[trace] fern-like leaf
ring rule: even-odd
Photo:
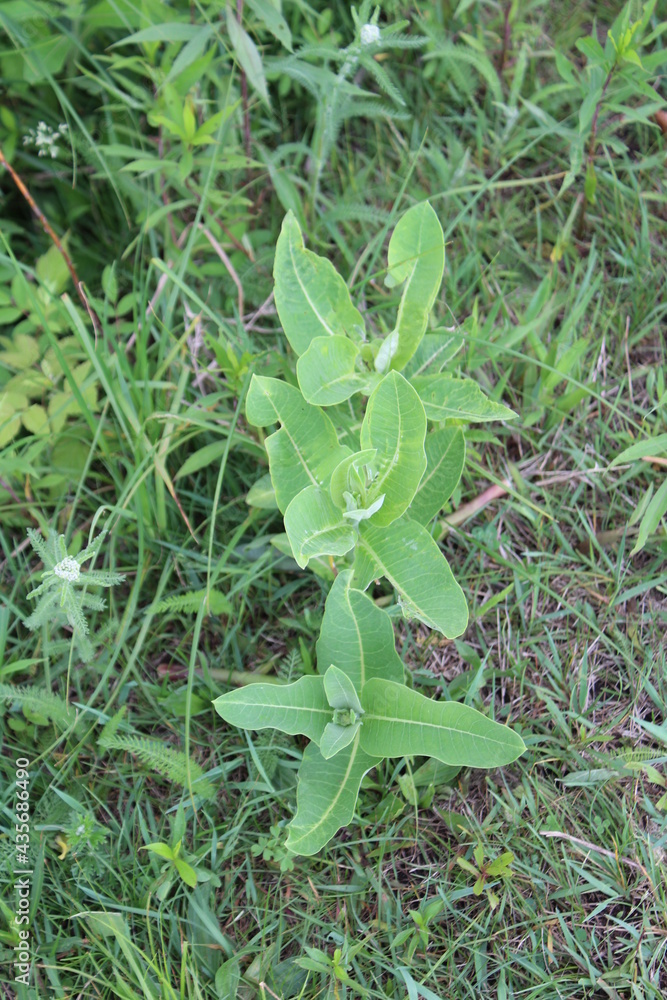
[[[132,735],[124,736],[115,734],[108,737],[100,736],[97,743],[104,749],[126,751],[132,753],[144,764],[164,777],[186,789],[192,786],[192,791],[206,798],[213,798],[217,791],[212,782],[207,779],[201,766],[187,757],[185,753],[168,746],[157,740]]]
[[[209,590],[204,589],[171,596],[151,606],[148,610],[153,613],[162,613],[167,612],[196,614],[204,601],[208,600],[208,610],[211,615],[230,615],[233,611],[231,604],[222,592],[214,588]]]
[[[28,528],[27,533],[32,547],[43,563],[45,567],[52,568],[54,561],[49,552],[45,541],[39,532],[32,528]]]
[[[25,707],[33,712],[49,719],[62,730],[79,724],[75,710],[68,706],[64,700],[47,689],[30,686],[14,686],[4,683],[0,683],[0,702],[7,704],[18,703],[21,707]]]
[[[107,742],[114,737],[122,722],[127,712],[127,706],[124,705],[106,722],[97,741],[99,745],[106,746]]]

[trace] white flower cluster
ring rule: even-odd
[[[380,41],[381,34],[378,26],[371,23],[367,23],[362,26],[360,30],[360,40],[362,45],[365,46],[374,44]]]
[[[79,579],[81,570],[78,561],[70,556],[68,556],[55,566],[53,572],[60,578],[69,582],[75,582]]]
[[[29,129],[23,138],[23,146],[35,146],[38,151],[38,156],[43,157],[49,155],[53,158],[56,158],[58,154],[58,140],[68,132],[68,125],[64,123],[59,125],[57,130],[54,130],[43,121],[39,121],[37,129]]]

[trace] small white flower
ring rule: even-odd
[[[80,576],[80,566],[76,559],[70,556],[68,556],[55,566],[53,572],[60,578],[70,582],[77,582]]]
[[[365,46],[379,42],[381,36],[379,27],[374,24],[368,23],[361,26],[360,35],[361,44]]]
[[[68,131],[68,127],[66,123],[60,124],[57,130],[53,129],[43,121],[39,121],[36,129],[29,129],[23,138],[23,146],[35,146],[38,152],[38,157],[43,157],[48,155],[52,158],[56,158],[59,151],[58,142],[60,138],[66,135]]]
[[[76,836],[80,836],[85,833],[85,826],[86,825],[82,824],[76,829]]]

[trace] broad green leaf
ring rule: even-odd
[[[48,417],[44,407],[38,404],[31,404],[22,414],[22,421],[25,428],[32,433],[38,435],[43,435],[48,434],[50,430]]]
[[[317,649],[317,660],[320,672],[324,672],[330,664],[334,664],[350,678],[356,690],[360,691],[366,681],[374,677],[383,677],[401,683],[404,676],[403,664],[395,649],[394,634],[391,620],[385,611],[377,607],[371,599],[361,591],[350,588],[352,571],[348,570],[338,574],[327,597]]]
[[[465,459],[465,438],[460,428],[446,427],[427,435],[425,441],[425,448],[427,459],[427,468],[409,510],[410,516],[421,524],[426,525],[438,514],[453,492],[461,476]]]
[[[288,685],[254,683],[220,696],[212,702],[214,707],[224,720],[240,728],[255,730],[274,728],[291,735],[301,734],[318,744],[325,727],[332,720],[332,710],[327,701],[322,677],[307,675]]]
[[[437,544],[423,526],[412,520],[401,519],[385,527],[375,526],[368,522],[360,524],[352,584],[363,591],[376,577],[385,576],[398,592],[402,608],[408,617],[414,617],[451,638],[461,635],[467,626],[468,612],[465,598]]]
[[[21,333],[16,333],[11,342],[11,348],[0,352],[0,363],[5,366],[20,370],[29,369],[39,360],[40,352],[38,340],[29,334]]]
[[[380,758],[370,756],[359,748],[359,731],[352,743],[329,760],[323,758],[317,746],[312,742],[305,750],[299,774],[297,793],[297,812],[289,826],[286,847],[295,854],[312,855],[320,851],[342,826],[348,825],[353,817],[361,781],[365,774],[380,762]]]
[[[36,266],[36,273],[45,287],[54,295],[59,295],[64,291],[70,279],[70,272],[59,248],[53,245],[38,260]],[[70,253],[68,233],[62,242],[65,250]]]
[[[343,555],[354,547],[357,535],[354,525],[344,519],[340,510],[333,502],[328,491],[318,486],[310,486],[303,489],[290,503],[284,515],[285,528],[290,542],[295,560],[301,568],[305,568],[310,558],[325,555]]]
[[[353,305],[346,284],[329,261],[304,248],[302,234],[293,212],[288,212],[283,222],[281,233],[277,241],[274,268],[275,290],[275,303],[284,332],[297,356],[304,353],[313,339],[321,336],[348,335],[358,340],[365,327],[361,315]]]
[[[324,580],[330,583],[335,579],[336,573],[328,558],[322,557],[311,559],[309,563],[309,570]],[[271,536],[271,545],[280,552],[292,559],[294,558],[290,543],[287,535],[283,533]]]
[[[430,786],[429,785],[437,786],[445,784],[451,784],[459,772],[460,768],[444,764],[435,758],[429,758],[423,765],[413,772],[412,776],[414,784],[417,789]]]
[[[266,105],[270,108],[270,102],[264,69],[261,56],[254,42],[237,20],[234,11],[228,6],[226,10],[226,21],[229,38],[236,56],[249,81]]]
[[[288,25],[285,19],[280,12],[279,6],[272,0],[247,0],[248,5],[271,33],[291,52],[292,50],[292,36]]]
[[[157,842],[146,845],[144,849],[153,853],[165,859],[174,861],[175,855],[174,850],[167,844],[160,842]]]
[[[444,330],[436,330],[424,335],[415,353],[403,370],[404,376],[411,381],[414,377],[423,375],[440,373],[445,366],[458,352],[463,344],[463,336]]]
[[[424,409],[416,392],[399,372],[389,372],[370,395],[361,429],[360,439],[361,449],[376,449],[377,453],[374,463],[375,477],[367,493],[368,504],[384,494],[384,503],[373,519],[374,524],[389,525],[407,509],[415,494],[426,467],[424,444],[427,423]]]
[[[415,352],[426,330],[429,316],[443,277],[445,259],[444,236],[438,217],[428,202],[424,202],[408,210],[401,218],[394,229],[388,248],[388,273],[384,283],[391,287],[404,284],[395,327],[382,344],[376,359],[376,370],[402,369]]]
[[[256,507],[262,509],[277,509],[277,505],[274,487],[271,478],[270,473],[266,473],[257,480],[251,487],[246,497],[246,503],[250,506]]]
[[[13,439],[20,429],[21,423],[21,415],[20,410],[29,405],[26,397],[16,393],[10,393],[4,392],[0,394],[0,447],[3,447]]]
[[[279,509],[284,513],[292,499],[308,485],[328,486],[331,471],[351,452],[349,448],[339,445],[334,425],[322,410],[307,404],[297,389],[277,379],[253,375],[246,402],[246,414],[249,422],[257,426],[265,426],[280,422],[281,429],[267,438],[265,444],[269,459],[271,476]]]
[[[485,768],[499,767],[512,762],[524,752],[525,746],[520,736],[509,728],[489,719],[469,706],[449,701],[436,701],[402,685],[376,678],[368,681],[363,690],[362,697],[365,713],[360,731],[361,746],[369,755],[399,757],[426,754],[452,766],[465,766]]]
[[[364,712],[352,680],[349,675],[332,663],[327,669],[324,675],[324,687],[328,702],[332,709],[351,709],[358,714]]]
[[[361,725],[361,721],[357,720],[354,724],[346,726],[338,725],[332,722],[327,725],[320,741],[320,753],[325,759],[329,759],[346,747],[353,741]]]
[[[305,352],[297,361],[297,375],[302,393],[308,402],[315,405],[326,406],[335,405],[346,400],[357,392],[365,391],[374,373],[365,374],[355,368],[360,348],[347,337],[335,335],[314,338]]]
[[[428,420],[441,421],[451,418],[473,422],[516,419],[518,414],[502,404],[491,401],[484,393],[476,382],[470,379],[459,379],[442,374],[431,376],[420,376],[413,379],[412,383],[421,398]]]
[[[330,491],[332,499],[337,506],[344,510],[346,506],[345,493],[357,494],[364,490],[370,478],[370,467],[377,454],[376,449],[369,449],[351,454],[343,459],[332,472],[330,484]]]
[[[179,858],[174,859],[174,864],[181,878],[189,887],[194,888],[197,884],[198,879],[196,871],[186,862]]]

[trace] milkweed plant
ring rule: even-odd
[[[512,410],[487,397],[475,380],[451,376],[445,369],[460,347],[461,337],[431,323],[431,313],[443,278],[445,259],[444,234],[434,209],[426,202],[412,206],[399,220],[390,238],[385,283],[399,298],[394,321],[384,333],[358,310],[343,279],[328,260],[306,249],[297,219],[291,212],[285,217],[277,244],[274,269],[276,307],[284,333],[296,359],[295,383],[254,374],[248,392],[245,417],[255,428],[276,428],[264,441],[270,473],[251,490],[247,502],[280,508],[286,534],[274,541],[304,569],[308,567],[331,583],[317,646],[318,672],[286,684],[255,683],[216,698],[215,708],[226,722],[251,730],[273,728],[309,739],[299,771],[296,812],[289,825],[286,846],[293,854],[314,855],[352,818],[363,776],[387,757],[426,755],[451,766],[453,775],[463,766],[490,768],[511,763],[526,749],[520,734],[464,704],[428,698],[405,683],[405,668],[396,650],[391,616],[373,601],[369,588],[384,577],[393,588],[403,613],[450,638],[463,634],[469,618],[465,597],[434,537],[433,522],[459,482],[465,459],[465,424],[516,418]]]

